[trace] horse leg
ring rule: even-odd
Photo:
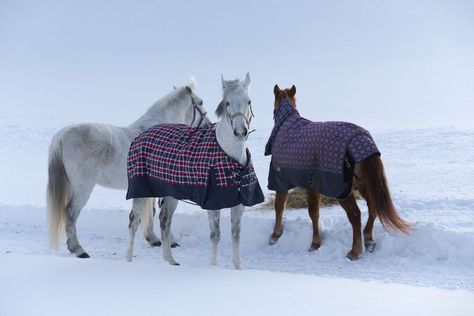
[[[374,209],[369,200],[367,185],[367,178],[364,174],[364,169],[358,164],[356,167],[356,174],[361,175],[355,181],[356,186],[358,190],[362,196],[366,201],[368,209],[368,217],[366,225],[363,231],[364,239],[364,245],[367,252],[371,253],[375,250],[376,244],[373,233],[373,228],[375,220],[377,216],[376,210]]]
[[[147,198],[133,198],[132,209],[129,216],[129,234],[128,247],[126,257],[127,257],[127,261],[131,262],[133,257],[133,251],[135,235],[141,220],[142,214],[146,208],[146,204],[149,202]]]
[[[320,197],[319,193],[309,189],[307,189],[308,212],[312,222],[313,229],[313,233],[312,242],[309,251],[314,251],[320,248],[321,242],[320,234],[319,229],[319,217]]]
[[[147,202],[142,217],[142,224],[147,226],[143,228],[144,232],[144,236],[147,242],[153,247],[157,247],[161,246],[161,241],[156,235],[154,229],[154,218],[156,214],[156,198],[150,198]]]
[[[181,245],[177,242],[176,241],[170,227],[170,232],[169,232],[171,248],[181,247],[179,246]],[[175,199],[171,197],[165,197],[163,201],[165,201],[167,199]],[[175,209],[176,209],[178,201],[176,199],[176,204]]]
[[[88,258],[90,257],[80,244],[77,237],[76,223],[82,209],[87,202],[94,187],[94,183],[90,182],[85,182],[83,187],[80,189],[72,190],[73,194],[71,199],[66,209],[66,220],[65,227],[67,238],[67,247],[70,252],[74,254],[79,258]]]
[[[361,215],[360,210],[357,205],[353,193],[346,200],[340,201],[340,205],[343,207],[352,226],[353,232],[353,242],[351,251],[347,255],[348,259],[354,260],[358,259],[362,252],[361,224]]]
[[[218,244],[220,240],[220,227],[219,223],[220,219],[220,210],[207,210],[210,228],[210,236],[212,247],[212,249],[210,259],[210,264],[213,265],[217,265],[217,250]]]
[[[374,251],[376,247],[376,243],[373,236],[373,226],[376,218],[370,210],[370,206],[367,202],[369,210],[369,214],[367,222],[365,227],[363,231],[364,237],[364,244],[367,252],[371,253]]]
[[[159,216],[160,220],[161,233],[163,250],[163,259],[172,265],[180,265],[174,259],[172,255],[171,248],[171,241],[170,234],[172,219],[173,214],[176,209],[178,202],[177,200],[171,197],[167,197],[169,198],[164,199]]]
[[[244,206],[241,204],[231,208],[231,224],[232,238],[233,260],[233,264],[235,269],[239,270],[241,269],[240,250],[240,235],[241,217],[244,211]]]
[[[81,209],[70,206],[66,208],[67,217],[66,218],[66,224],[65,228],[67,237],[67,247],[70,252],[74,254],[79,258],[88,258],[90,257],[87,252],[83,249],[78,240],[77,235],[76,225],[79,214]]]
[[[281,192],[276,192],[275,201],[275,222],[273,232],[270,238],[269,243],[270,245],[274,245],[278,240],[281,236],[283,232],[282,221],[282,217],[286,202],[288,194],[288,191],[279,191]]]
[[[170,233],[170,238],[171,248],[174,248],[182,246],[177,242],[176,241],[174,236],[171,230]]]
[[[153,211],[149,211],[148,205],[143,215],[142,222],[143,224],[143,219],[146,219],[147,227],[144,233],[145,238],[149,244],[153,247],[158,247],[162,244],[160,240],[155,233],[154,228],[154,218],[156,214],[156,200],[157,199],[153,198],[150,207]],[[179,247],[180,245],[176,241],[171,231],[170,233],[171,248]],[[171,197],[164,197],[163,201],[170,198]],[[147,218],[144,216],[148,216]]]

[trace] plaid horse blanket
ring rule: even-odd
[[[351,123],[334,121],[324,122],[313,122],[301,117],[288,100],[283,100],[279,107],[274,114],[275,124],[265,148],[265,155],[272,155],[268,180],[268,189],[276,191],[286,191],[295,187],[310,188],[330,197],[339,198],[346,198],[352,190],[352,180],[354,173],[354,164],[362,161],[375,154],[381,155],[369,132],[361,127]]]
[[[192,128],[186,125],[178,124],[160,124],[152,127],[141,134],[132,142],[128,154],[127,169],[129,186],[126,199],[148,197],[160,197],[171,196],[180,200],[191,200],[204,209],[213,210],[232,207],[240,204],[250,206],[263,202],[264,197],[254,170],[249,151],[247,150],[248,163],[244,167],[225,153],[217,143],[214,123],[204,128]]]

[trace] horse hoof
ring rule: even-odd
[[[151,246],[154,247],[160,247],[162,245],[161,241],[157,240],[159,241],[155,241],[151,243]]]
[[[371,253],[375,250],[376,246],[376,242],[374,241],[367,241],[369,242],[365,242],[365,246],[366,250],[368,253]]]
[[[159,240],[151,242],[150,241],[150,245],[153,247],[160,247],[162,244],[163,243]]]
[[[90,256],[85,252],[77,256],[79,258],[90,258]]]
[[[270,237],[269,241],[269,245],[273,245],[277,243],[278,242],[278,238],[274,238],[273,236],[271,237]]]
[[[174,263],[170,263],[171,265],[175,266],[179,266],[181,265],[177,262],[172,262]]]
[[[321,244],[319,243],[321,242],[313,242],[308,250],[310,252],[311,252],[315,251],[319,249]]]
[[[179,243],[175,242],[171,244],[171,248],[181,247],[181,245]]]
[[[352,251],[350,251],[347,255],[346,257],[352,261],[358,260],[360,257],[360,255],[356,254]]]
[[[269,245],[273,245],[277,243],[279,239],[282,235],[283,234],[283,230],[278,234],[273,233],[270,238],[269,241]]]

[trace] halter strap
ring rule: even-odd
[[[204,119],[207,114],[207,112],[206,111],[202,111],[200,107],[195,103],[193,101],[193,120],[192,118],[191,126],[193,126],[193,124],[196,118],[196,111],[198,112],[200,116],[199,121],[196,127],[201,127],[201,125]]]
[[[249,104],[250,114],[250,118],[248,118],[241,112],[236,112],[232,114],[231,115],[228,111],[228,106],[226,106],[225,111],[227,116],[230,121],[232,129],[233,127],[234,129],[233,123],[233,119],[239,116],[242,116],[247,124],[248,128],[250,128],[250,124],[254,115],[253,110],[251,104]],[[248,139],[249,134],[255,131],[255,128],[247,133],[247,135],[246,139]]]

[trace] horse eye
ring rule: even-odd
[[[228,102],[226,102],[226,106],[230,106],[230,103]]]
[[[248,105],[251,105],[251,100],[249,100]]]
[[[203,101],[201,101],[203,100],[199,101],[199,105],[202,106],[203,105]]]

